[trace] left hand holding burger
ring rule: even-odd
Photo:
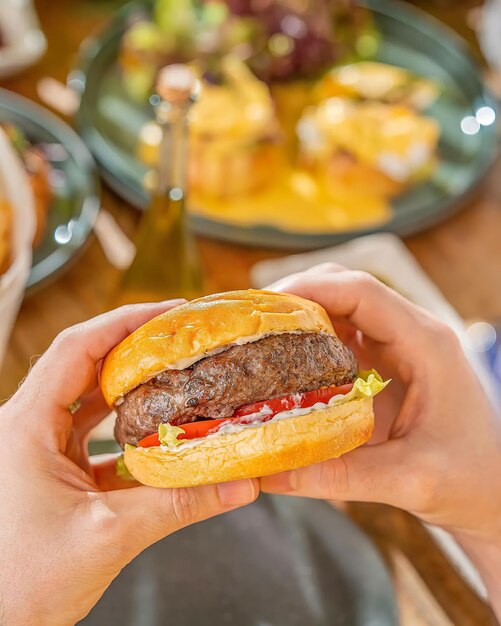
[[[0,456],[2,463],[0,522],[0,621],[11,626],[34,624],[41,626],[67,626],[75,623],[87,614],[122,568],[148,546],[180,528],[253,501],[257,494],[256,483],[250,480],[186,489],[155,489],[131,483],[123,484],[115,475],[115,461],[91,464],[87,455],[88,432],[110,412],[97,385],[97,374],[103,357],[118,343],[139,326],[178,303],[174,302],[125,307],[69,329],[60,335],[36,364],[19,390],[0,410]],[[118,488],[131,485],[126,491]]]

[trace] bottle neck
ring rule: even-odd
[[[164,194],[173,190],[177,200],[185,196],[188,152],[188,122],[187,118],[189,106],[172,104],[167,102],[163,102],[158,107],[156,113],[157,120],[162,130],[162,139],[159,154],[159,160],[157,168],[156,189],[156,194]]]

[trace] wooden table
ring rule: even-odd
[[[377,505],[351,505],[348,512],[376,542],[393,572],[404,626],[431,625],[482,626],[494,622],[490,610],[466,585],[436,547],[420,524],[410,516],[397,510]],[[408,245],[426,271],[464,318],[501,318],[501,292],[499,288],[501,273],[501,160],[486,178],[476,196],[462,212],[442,225],[407,240]],[[67,273],[52,284],[25,300],[13,334],[0,382],[0,398],[8,398],[26,373],[32,356],[42,353],[56,334],[66,327],[108,309],[119,274],[107,262],[97,242],[93,240],[84,253]],[[5,81],[4,86],[37,100],[36,85],[40,77],[51,76],[63,81],[74,63],[79,44],[85,36],[106,18],[114,7],[121,3],[117,0],[68,0],[64,2],[37,0],[36,4],[50,45],[42,62],[16,79]],[[279,254],[268,250],[244,248],[201,238],[200,248],[211,291],[249,287],[249,270],[256,261]],[[439,0],[417,2],[451,24],[463,35],[473,39],[465,19],[467,11],[477,2],[473,0]],[[127,234],[132,235],[138,218],[136,212],[105,187],[102,196],[103,204],[116,218]]]

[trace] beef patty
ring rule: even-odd
[[[326,385],[341,385],[354,381],[357,374],[357,364],[353,353],[335,337],[330,335],[306,333],[286,334],[267,336],[253,343],[230,347],[221,353],[204,358],[188,368],[181,370],[167,370],[126,394],[123,402],[117,408],[117,420],[115,428],[115,437],[120,444],[130,443],[135,444],[144,437],[156,431],[161,422],[178,425],[202,418],[217,418],[230,417],[239,406],[300,392],[310,391]]]

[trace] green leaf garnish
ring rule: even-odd
[[[158,434],[161,445],[170,446],[174,445],[174,446],[182,444],[183,442],[182,440],[178,440],[178,436],[184,433],[184,429],[165,423],[161,423],[158,428]]]
[[[135,479],[129,471],[125,463],[124,456],[123,454],[117,458],[116,463],[116,475],[123,480],[128,481],[135,481]]]

